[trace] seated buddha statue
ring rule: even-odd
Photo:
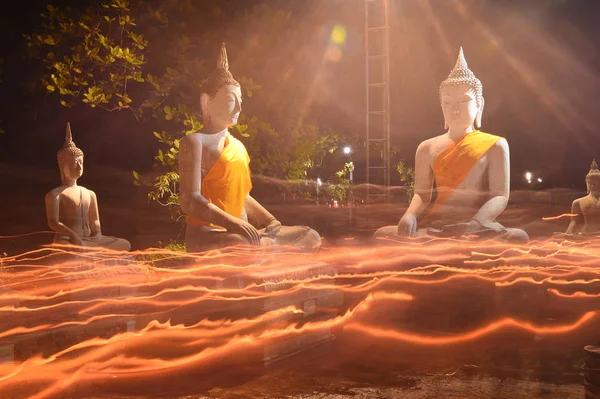
[[[296,247],[308,253],[320,249],[320,236],[316,231],[304,226],[284,226],[250,194],[252,186],[249,156],[243,143],[229,133],[228,128],[236,124],[240,115],[242,103],[241,87],[229,70],[226,48],[223,43],[218,57],[216,69],[202,86],[200,98],[203,122],[202,130],[188,135],[180,141],[179,167],[181,208],[187,218],[185,243],[188,251],[195,252],[221,248],[238,244],[248,244],[260,247]]]
[[[484,106],[483,89],[481,82],[468,67],[461,47],[455,67],[441,84],[439,93],[445,124],[446,133],[424,141],[417,147],[415,161],[415,193],[408,208],[396,226],[383,227],[376,231],[375,238],[411,237],[428,236],[473,239],[494,239],[507,242],[523,243],[529,241],[529,237],[524,230],[505,227],[496,220],[506,208],[509,199],[510,177],[509,147],[506,139],[480,131]]]
[[[86,247],[102,247],[116,250],[129,251],[131,247],[130,243],[126,240],[102,234],[96,194],[90,190],[78,185],[77,180],[83,175],[83,162],[84,154],[75,144],[72,139],[70,124],[67,124],[65,141],[62,148],[58,151],[57,156],[61,177],[61,185],[47,193],[45,197],[46,213],[49,228],[55,231],[54,243],[63,244],[71,244]]]
[[[583,236],[600,236],[600,171],[595,160],[593,160],[590,170],[586,176],[587,196],[572,201],[571,215],[571,221],[564,235]]]

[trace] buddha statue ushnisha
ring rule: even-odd
[[[48,225],[55,233],[54,243],[90,247],[102,247],[116,250],[129,251],[131,247],[130,243],[126,240],[102,234],[96,193],[78,185],[77,180],[83,175],[83,164],[84,154],[75,144],[72,139],[70,124],[67,124],[65,141],[62,148],[56,153],[61,176],[61,185],[47,193],[45,197],[46,212]]]
[[[186,250],[195,252],[221,248],[239,244],[248,244],[259,247],[295,247],[306,252],[312,252],[320,249],[320,236],[316,231],[304,226],[284,226],[256,200],[250,194],[252,187],[250,168],[250,158],[243,143],[229,133],[228,128],[237,123],[242,107],[242,93],[240,85],[230,72],[226,49],[222,43],[217,62],[217,68],[202,85],[200,99],[203,123],[202,129],[183,138],[180,143],[179,171],[181,207],[187,217],[186,236]]]
[[[468,67],[461,47],[454,69],[440,86],[439,95],[445,123],[446,133],[423,141],[416,150],[415,165],[415,194],[407,210],[396,226],[383,227],[376,231],[375,238],[413,237],[426,236],[473,239],[494,239],[505,242],[524,243],[530,241],[527,233],[522,230],[505,227],[496,221],[508,204],[510,188],[510,170],[509,147],[506,139],[480,131],[484,106],[483,87],[481,82]]]
[[[600,171],[594,158],[586,177],[587,195],[572,202],[571,213],[571,221],[565,234],[577,236],[600,236]]]

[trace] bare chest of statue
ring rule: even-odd
[[[584,232],[596,232],[600,231],[600,198],[596,198],[591,195],[589,195],[579,200],[580,209],[584,217]]]
[[[211,134],[197,133],[193,134],[192,138],[199,141],[202,149],[201,156],[201,181],[215,164],[220,157],[225,147],[225,143],[229,133],[225,132],[223,133]],[[247,221],[247,216],[244,208],[241,218]],[[202,227],[211,230],[212,229],[205,226]]]
[[[77,186],[71,186],[69,187],[61,187],[56,190],[60,190],[59,199],[59,220],[82,237],[90,237],[89,214],[90,204],[91,200],[89,191],[85,187]]]
[[[467,175],[461,182],[457,188],[457,191],[469,191],[474,190],[478,193],[487,192],[489,184],[488,179],[488,173],[489,161],[488,154],[485,154],[479,158]],[[429,167],[432,168],[433,163],[441,153],[454,143],[448,136],[441,136],[432,140],[430,144],[429,159],[430,164]]]
[[[225,145],[227,134],[211,134],[197,133],[195,138],[201,142],[202,146],[201,170],[202,176],[206,175],[214,165],[221,155]]]
[[[488,154],[484,154],[475,163],[466,176],[452,192],[438,211],[440,214],[450,214],[455,216],[460,219],[467,215],[472,216],[473,211],[477,210],[485,201],[488,196],[489,190],[489,159]],[[454,142],[448,136],[441,136],[431,140],[429,148],[428,167],[432,169],[434,160]]]

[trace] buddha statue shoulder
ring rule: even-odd
[[[600,171],[595,160],[593,160],[586,178],[587,195],[581,198],[576,199],[572,202],[571,213],[572,214],[570,223],[565,234],[571,236],[600,236]]]
[[[415,163],[415,193],[409,207],[396,226],[387,226],[376,231],[375,238],[428,236],[479,239],[491,239],[520,243],[529,241],[528,235],[523,230],[505,227],[496,220],[506,208],[509,199],[510,177],[509,146],[505,138],[480,131],[484,106],[483,87],[481,82],[468,67],[461,47],[454,69],[440,86],[439,95],[445,123],[445,133],[422,142],[416,150]]]
[[[55,233],[54,243],[77,245],[87,247],[102,247],[129,252],[131,245],[127,240],[102,234],[96,194],[91,190],[77,184],[78,179],[82,176],[84,155],[81,149],[76,146],[72,139],[70,124],[67,124],[65,141],[63,147],[58,151],[57,156],[62,185],[47,193],[45,197],[46,213],[48,225]]]
[[[228,128],[237,124],[242,107],[242,88],[230,72],[226,48],[222,43],[217,61],[217,67],[202,86],[200,98],[203,126],[201,130],[183,138],[180,143],[179,167],[181,207],[186,217],[186,250],[195,252],[241,244],[263,247],[293,246],[308,252],[316,251],[320,246],[320,237],[317,232],[305,226],[284,226],[250,194],[252,186],[249,156],[243,143],[229,133]]]

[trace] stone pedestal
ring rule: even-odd
[[[584,375],[585,397],[587,399],[600,399],[600,347],[589,345],[584,347]]]
[[[291,324],[321,321],[330,319],[336,316],[343,303],[344,296],[342,290],[330,289],[304,289],[277,296],[268,297],[258,304],[259,308],[247,309],[250,313],[260,314],[292,306],[302,310],[302,313],[289,313],[271,322],[270,327],[275,328],[283,328]],[[281,291],[291,288],[297,283],[320,275],[322,283],[334,284],[334,278],[337,272],[335,267],[322,263],[317,263],[303,267],[301,270],[282,274],[275,277],[267,277],[263,278],[249,277],[242,274],[231,276],[216,284],[218,288],[243,288],[252,283],[259,284],[265,292],[272,292]],[[329,327],[322,330],[307,332],[278,339],[266,345],[263,351],[263,364],[267,365],[311,349],[317,346],[334,340],[335,336]]]

